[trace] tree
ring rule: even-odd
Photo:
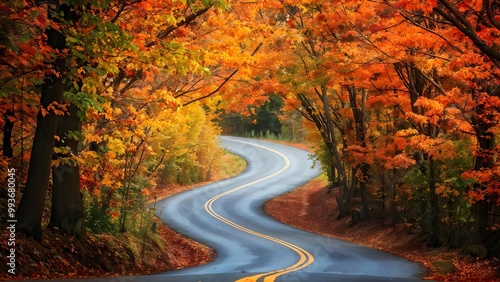
[[[57,128],[57,132],[58,140],[56,140],[55,147],[68,152],[56,154],[58,164],[52,167],[52,177],[53,181],[52,190],[52,202],[49,227],[57,227],[62,233],[82,239],[85,235],[84,216],[84,206],[80,188],[80,174],[79,165],[72,160],[71,156],[78,154],[79,139],[74,136],[69,135],[68,133],[76,134],[81,131],[81,122],[78,116],[78,107],[75,105],[69,105],[68,113],[60,118]]]
[[[130,45],[124,44],[127,35],[114,23],[123,11],[131,5],[151,5],[147,1],[141,2],[105,3],[73,3],[69,4],[49,3],[47,13],[47,20],[49,25],[46,29],[48,47],[52,48],[55,59],[46,63],[50,68],[42,86],[41,107],[39,112],[27,183],[18,211],[20,229],[39,238],[41,230],[41,221],[49,180],[56,132],[59,138],[58,145],[69,144],[69,151],[58,154],[59,158],[77,157],[79,144],[78,134],[82,117],[86,116],[88,110],[100,110],[99,92],[103,90],[102,77],[110,67],[116,69],[105,57],[119,50],[126,51],[132,56]],[[82,212],[83,208],[80,196],[80,185],[78,165],[73,160],[66,160],[54,160],[61,165],[53,169],[54,188],[51,224],[66,233],[83,237]],[[213,5],[209,2],[208,7],[200,8],[200,13],[196,12],[182,21],[174,23],[165,31],[158,33],[157,39],[164,39],[168,34],[207,11]],[[125,83],[125,88],[130,87],[130,81],[137,81],[138,75],[130,76],[131,80]],[[156,43],[151,41],[146,46],[152,46]],[[74,93],[64,98],[65,93]],[[115,82],[118,86],[122,81]],[[60,114],[62,121],[58,122]],[[200,4],[193,4],[194,8]]]
[[[269,100],[265,102],[260,106],[250,105],[248,111],[248,115],[232,112],[224,112],[219,115],[218,122],[221,126],[223,131],[227,134],[234,134],[244,136],[252,133],[251,137],[255,136],[259,137],[264,136],[269,137],[271,136],[276,137],[280,136],[282,129],[282,123],[280,119],[281,114],[281,110],[283,106],[283,101],[281,97],[274,94],[269,94]]]
[[[495,149],[495,142],[494,133],[496,125],[497,108],[496,104],[500,93],[498,79],[500,52],[497,48],[500,31],[498,21],[495,15],[498,10],[498,3],[486,0],[469,3],[465,3],[454,1],[440,0],[430,4],[418,4],[412,1],[404,2],[396,1],[392,3],[411,23],[425,30],[439,35],[459,53],[453,62],[453,67],[464,66],[454,76],[462,80],[467,88],[464,92],[469,92],[474,105],[461,109],[471,114],[468,122],[472,125],[477,141],[478,147],[475,153],[475,162],[474,171],[466,175],[476,179],[477,183],[471,191],[471,200],[475,202],[476,218],[476,240],[483,240],[488,234],[489,219],[488,215],[496,204],[497,198],[496,186],[493,179],[493,169],[496,165],[494,161]],[[422,21],[414,20],[416,15],[423,16],[428,20]],[[467,74],[470,70],[474,70],[475,75]],[[430,29],[426,23],[430,23],[435,29]]]
[[[19,229],[37,238],[41,237],[41,222],[50,175],[52,156],[59,117],[54,108],[62,102],[63,96],[65,90],[64,79],[67,69],[66,60],[63,56],[63,51],[66,47],[66,37],[62,32],[52,28],[47,28],[45,32],[47,37],[47,44],[58,54],[55,60],[49,64],[48,74],[44,81],[42,87],[42,94],[40,100],[40,110],[37,117],[37,129],[34,136],[27,181],[23,196],[17,211],[18,223]],[[47,18],[54,21],[55,23],[59,23],[63,20],[68,20],[72,17],[69,6],[55,2],[50,4],[47,13]],[[59,12],[65,12],[64,19],[59,19]]]
[[[370,93],[384,92],[386,87],[382,79],[377,81],[384,67],[379,60],[380,55],[375,48],[365,43],[361,34],[376,22],[363,25],[361,19],[374,17],[383,11],[376,11],[377,4],[367,2],[362,4],[347,1],[340,6],[326,1],[316,3],[306,4],[300,7],[285,6],[289,18],[287,22],[289,27],[300,31],[302,38],[291,52],[291,62],[299,62],[283,68],[281,82],[289,85],[288,92],[295,92],[295,97],[287,95],[288,101],[301,111],[305,117],[314,123],[323,140],[327,152],[324,160],[332,186],[339,186],[338,205],[341,217],[349,214],[354,193],[359,189],[362,196],[362,212],[364,217],[369,217],[367,186],[373,154],[370,147],[368,125],[371,115],[368,110]]]

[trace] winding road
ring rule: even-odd
[[[221,145],[231,151],[244,157],[248,163],[247,169],[238,176],[172,196],[157,203],[157,215],[172,228],[185,235],[214,248],[218,255],[214,261],[202,266],[145,276],[92,279],[90,281],[190,281],[256,281],[260,282],[287,281],[418,281],[417,276],[425,272],[424,268],[419,265],[389,254],[376,250],[293,228],[277,221],[265,214],[262,209],[263,202],[302,185],[319,174],[319,170],[311,168],[312,163],[307,152],[294,148],[273,143],[249,139],[232,137],[221,137]]]
[[[232,137],[221,137],[221,145],[232,152],[244,157],[248,163],[247,169],[241,174],[235,177],[199,188],[175,195],[157,203],[157,215],[170,226],[181,233],[214,248],[219,256],[211,263],[203,266],[148,276],[148,281],[317,281],[417,281],[417,276],[426,270],[419,265],[380,251],[300,230],[281,223],[271,218],[263,212],[262,206],[265,201],[299,187],[318,175],[319,171],[313,168],[308,152],[279,144],[256,140]]]

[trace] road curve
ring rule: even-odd
[[[215,249],[218,255],[214,261],[202,266],[145,276],[93,279],[93,281],[255,281],[418,281],[417,276],[425,272],[424,268],[419,265],[380,251],[300,230],[281,223],[271,218],[263,212],[262,206],[265,201],[299,187],[319,174],[319,170],[311,168],[312,163],[307,152],[294,148],[278,144],[250,139],[231,137],[221,137],[221,145],[228,150],[244,157],[248,163],[247,169],[238,176],[172,196],[157,203],[157,216],[174,229],[185,235],[210,246]]]

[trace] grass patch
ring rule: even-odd
[[[220,160],[219,173],[220,173],[219,177],[222,179],[231,177],[235,176],[239,174],[245,170],[247,166],[247,163],[245,159],[237,155],[225,150]]]
[[[448,261],[434,261],[433,264],[439,273],[444,275],[453,274],[456,272],[456,268],[454,264],[452,262]]]

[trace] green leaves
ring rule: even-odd
[[[95,93],[78,91],[66,91],[65,94],[65,100],[77,106],[80,110],[78,113],[78,115],[81,120],[87,120],[86,113],[90,110],[100,112],[104,109],[102,105],[106,102],[105,98]]]

